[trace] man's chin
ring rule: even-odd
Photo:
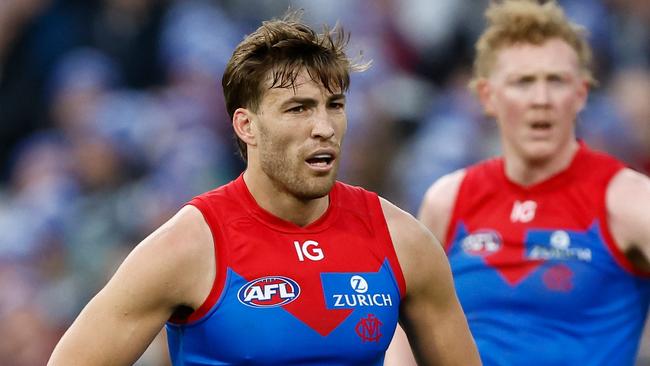
[[[522,150],[526,159],[531,162],[542,162],[552,158],[555,153],[557,149],[557,145],[551,141],[535,141],[527,144]]]
[[[528,151],[525,157],[527,162],[532,165],[544,165],[548,162],[553,159],[554,153],[552,149],[540,149],[532,151]]]
[[[317,177],[310,179],[310,181],[303,186],[303,190],[296,195],[305,200],[318,199],[324,197],[328,195],[332,189],[335,182],[335,175],[328,175],[321,177]]]

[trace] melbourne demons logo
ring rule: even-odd
[[[267,276],[250,281],[240,288],[237,295],[240,302],[245,305],[252,307],[260,308],[277,307],[285,305],[297,299],[300,294],[300,287],[297,282],[289,278],[280,276]]]
[[[356,334],[362,339],[363,342],[378,342],[382,336],[381,329],[380,329],[383,324],[376,316],[372,314],[368,314],[367,318],[362,318],[355,327]]]

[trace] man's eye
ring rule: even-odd
[[[296,106],[291,108],[287,110],[287,112],[292,113],[301,113],[305,111],[305,110],[304,106],[300,105],[301,106]]]
[[[345,103],[335,102],[334,103],[330,103],[330,108],[337,109],[343,109],[345,107]]]
[[[516,84],[521,85],[528,85],[532,83],[533,83],[534,79],[530,77],[523,77],[516,80]]]

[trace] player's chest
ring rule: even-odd
[[[453,266],[464,266],[483,267],[497,271],[508,283],[515,284],[541,270],[549,271],[546,277],[550,279],[560,276],[572,276],[577,273],[589,273],[589,269],[599,265],[610,266],[611,260],[604,238],[598,211],[595,205],[579,196],[561,195],[518,196],[511,194],[495,194],[494,196],[477,202],[468,209],[463,209],[452,225],[452,242],[447,244]]]

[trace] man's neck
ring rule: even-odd
[[[548,159],[542,159],[538,161],[528,159],[518,154],[511,153],[504,155],[505,173],[509,180],[522,186],[531,186],[537,184],[546,180],[568,168],[579,148],[579,142],[573,141]]]
[[[267,176],[258,176],[250,170],[246,170],[243,175],[244,181],[251,194],[259,206],[273,215],[281,219],[295,224],[302,227],[309,225],[319,219],[327,210],[329,206],[329,195],[320,198],[303,200],[296,197],[285,190],[280,189],[270,181]]]

